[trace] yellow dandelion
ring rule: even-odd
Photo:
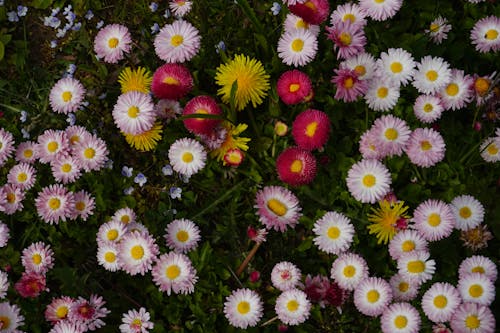
[[[236,126],[228,122],[222,123],[227,132],[225,139],[221,146],[210,153],[212,157],[217,159],[218,161],[222,160],[224,165],[227,163],[224,161],[224,157],[228,151],[234,149],[238,149],[242,151],[247,151],[249,147],[248,147],[247,143],[252,139],[245,137],[240,137],[239,134],[246,130],[248,126],[247,124],[239,124]]]
[[[159,140],[161,140],[162,126],[160,122],[156,122],[151,129],[140,134],[135,135],[124,133],[126,141],[132,147],[140,151],[149,151],[153,149],[157,146]]]
[[[249,102],[255,107],[263,102],[263,98],[267,97],[267,92],[270,88],[269,81],[270,76],[266,73],[261,62],[255,59],[242,55],[236,55],[234,59],[227,63],[219,66],[215,77],[216,83],[223,87],[218,90],[217,94],[222,96],[222,100],[226,103],[230,102],[232,86],[236,82],[236,88],[234,98],[235,108],[239,111],[246,107]]]
[[[120,72],[118,80],[121,86],[121,92],[126,93],[132,91],[136,91],[148,94],[152,80],[152,75],[150,71],[143,67],[139,67],[135,70],[133,70],[129,67],[127,67]]]
[[[374,214],[368,214],[368,220],[373,223],[368,226],[369,234],[375,234],[378,240],[378,244],[382,243],[386,244],[393,238],[397,231],[397,222],[401,219],[409,219],[410,217],[404,213],[408,210],[408,206],[404,206],[404,201],[400,201],[392,204],[387,200],[379,201],[379,208],[371,208]]]

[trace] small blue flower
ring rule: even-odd
[[[14,11],[12,11],[7,13],[8,21],[12,22],[16,22],[19,21],[19,18],[16,12]]]
[[[75,73],[77,66],[75,64],[71,63],[72,64],[69,64],[67,69],[66,72],[69,75],[73,75]]]
[[[149,7],[151,11],[152,12],[156,12],[158,8],[158,4],[155,2],[151,2],[149,6]]]
[[[0,6],[4,6],[4,0],[0,0]]]
[[[74,126],[76,121],[76,117],[74,113],[68,113],[68,116],[66,120],[70,126]]]
[[[20,120],[22,123],[26,122],[28,114],[27,111],[23,110],[21,110],[21,115]]]
[[[134,187],[129,187],[125,189],[124,189],[123,193],[126,195],[129,195],[133,193],[134,189]]]
[[[168,165],[166,165],[162,168],[162,172],[164,176],[171,176],[173,174],[173,170],[171,166],[167,164]]]
[[[24,7],[26,6],[19,5],[17,8],[17,13],[19,17],[22,17],[26,16],[26,15],[28,11],[28,7]]]
[[[159,32],[160,28],[158,24],[159,23],[154,23],[152,27],[151,25],[151,30],[152,34],[155,34]]]
[[[216,53],[219,53],[221,51],[226,51],[226,46],[224,42],[223,41],[219,41],[219,43],[215,46],[216,50]]]
[[[275,16],[279,14],[281,10],[281,5],[277,2],[273,2],[273,4],[271,8],[271,11],[274,16]]]
[[[168,19],[171,15],[170,10],[167,8],[165,11],[164,15],[163,16]]]
[[[147,181],[147,177],[144,174],[140,173],[134,178],[134,182],[138,184],[141,188]]]
[[[65,15],[69,13],[69,11],[70,13],[72,9],[72,5],[70,4],[68,5],[64,8],[63,14]]]
[[[170,188],[169,192],[172,199],[180,199],[181,197],[182,189],[174,186]]]
[[[98,22],[96,26],[97,29],[99,29],[104,25],[104,21],[102,20]]]
[[[50,43],[50,47],[52,48],[56,48],[57,46],[58,45],[56,40],[52,40]]]
[[[57,32],[56,36],[57,38],[61,38],[64,37],[67,31],[64,29],[58,29]]]
[[[24,139],[29,139],[30,137],[30,135],[28,131],[24,128],[22,128],[21,131]]]
[[[72,28],[73,31],[79,31],[81,28],[82,24],[81,22],[77,22],[77,24],[76,22]]]
[[[60,11],[60,7],[55,7],[57,8],[52,9],[51,14],[51,16],[53,16],[57,15]]]
[[[114,161],[110,159],[109,159],[105,162],[104,166],[109,169],[111,170],[113,169]]]
[[[85,15],[84,17],[86,18],[84,19],[91,20],[94,16],[93,12],[89,9]]]
[[[66,20],[67,20],[71,23],[73,23],[76,18],[76,14],[72,12],[70,12],[65,16]]]
[[[48,19],[46,23],[44,20],[44,24],[55,29],[57,29],[61,24],[61,20],[59,18],[55,17],[48,17]]]
[[[122,169],[121,174],[126,177],[128,178],[131,177],[133,172],[133,168],[131,167],[123,166]]]

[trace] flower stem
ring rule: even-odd
[[[261,242],[256,242],[252,249],[238,268],[236,272],[236,273],[237,276],[242,275],[241,274],[246,267],[250,261],[254,256],[261,244]]]

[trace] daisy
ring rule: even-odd
[[[390,284],[394,300],[396,301],[400,301],[404,302],[413,300],[417,295],[419,291],[421,284],[418,280],[412,278],[406,277],[401,274],[395,274],[390,278],[389,283]]]
[[[177,63],[167,63],[157,68],[153,76],[152,81],[151,90],[156,97],[162,99],[177,100],[185,96],[193,87],[193,78],[190,71],[185,65]],[[173,110],[176,111],[180,114],[180,110]]]
[[[42,274],[46,274],[49,270],[53,268],[54,264],[54,253],[49,245],[42,242],[37,242],[32,244],[23,250],[21,260],[26,272],[34,272]]]
[[[130,53],[132,41],[130,33],[126,26],[118,24],[110,24],[102,28],[97,34],[94,41],[94,50],[98,58],[103,58],[106,63],[116,63],[124,58],[124,53]]]
[[[198,227],[193,221],[186,219],[181,218],[174,220],[168,224],[165,230],[166,232],[165,237],[167,246],[174,251],[182,253],[186,253],[196,248],[201,238],[200,231]]]
[[[49,332],[50,333],[81,333],[85,332],[83,327],[80,323],[76,323],[67,321],[60,321],[55,324]]]
[[[183,121],[185,128],[192,133],[196,135],[209,135],[217,125],[221,123],[222,119],[222,112],[215,99],[207,95],[199,95],[188,101],[184,107],[182,115],[185,116],[193,116],[197,114],[204,115],[221,116],[221,118],[185,118]]]
[[[407,51],[401,48],[389,48],[386,52],[382,52],[376,63],[376,70],[378,75],[382,77],[387,78],[391,81],[397,84],[404,85],[411,81],[414,72],[415,62],[411,54]]]
[[[389,111],[394,108],[398,101],[400,96],[400,86],[392,81],[382,78],[374,78],[369,81],[367,90],[365,94],[364,98],[369,108],[375,111]]]
[[[500,50],[500,17],[494,16],[489,16],[483,18],[476,22],[470,33],[471,42],[475,47],[477,51],[484,53],[491,51],[495,52]]]
[[[98,244],[104,244],[109,242],[118,243],[120,242],[122,238],[127,232],[127,225],[115,220],[111,220],[105,223],[100,226],[96,236]]]
[[[136,214],[133,209],[132,209],[128,207],[117,209],[111,218],[114,221],[120,222],[125,225],[136,222]]]
[[[416,230],[410,229],[399,231],[389,243],[389,251],[390,255],[393,260],[398,260],[403,254],[408,253],[414,251],[428,251],[428,243],[426,239]]]
[[[308,30],[301,29],[299,30],[292,30],[284,32],[279,39],[277,49],[279,58],[286,64],[296,66],[303,66],[311,62],[314,58],[318,49],[317,37]]]
[[[278,95],[283,102],[287,105],[291,105],[310,101],[314,94],[312,87],[312,83],[308,75],[301,71],[295,69],[284,72],[279,78],[276,85]]]
[[[389,304],[392,299],[392,291],[388,282],[381,278],[375,277],[367,277],[360,282],[356,287],[354,291],[354,303],[357,309],[362,313],[368,316],[373,316],[371,317],[379,316]]]
[[[464,302],[469,302],[476,303],[487,306],[491,305],[495,297],[495,288],[494,284],[485,274],[479,273],[470,273],[462,276],[458,282],[457,288]]]
[[[14,151],[14,140],[13,136],[10,132],[5,130],[2,128],[0,128],[0,166],[3,166],[5,162],[9,159]]]
[[[408,206],[404,206],[404,201],[390,202],[384,198],[385,200],[379,201],[379,208],[371,208],[372,213],[368,214],[368,220],[372,223],[368,226],[369,234],[375,234],[378,240],[378,244],[382,243],[387,244],[398,232],[398,223],[402,220],[406,221],[410,217],[406,213]]]
[[[157,118],[164,119],[168,123],[173,119],[177,118],[177,116],[182,114],[183,109],[178,101],[169,99],[160,99],[155,106],[155,110]]]
[[[105,318],[110,312],[104,305],[106,303],[101,296],[98,296],[94,294],[91,294],[89,300],[79,297],[71,306],[69,311],[68,320],[82,327],[84,332],[88,330],[93,331],[106,325],[102,319]]]
[[[326,113],[313,109],[307,109],[296,116],[292,126],[292,135],[298,147],[308,150],[312,150],[319,149],[325,145],[328,139],[331,128],[330,121]]]
[[[340,22],[344,22],[349,21],[353,24],[360,25],[358,26],[364,27],[367,23],[366,14],[357,3],[346,3],[337,6],[330,16],[330,25],[335,26]]]
[[[496,72],[494,72],[489,75],[484,76],[480,76],[477,74],[473,74],[474,82],[474,93],[477,106],[481,106],[492,97],[494,90],[492,86],[495,80]]]
[[[376,67],[376,62],[374,57],[368,53],[362,52],[346,59],[339,64],[339,69],[350,69],[355,71],[359,80],[367,80],[371,79],[374,75]]]
[[[374,132],[379,135],[374,136],[376,141],[375,145],[385,152],[385,155],[390,156],[396,155],[397,156],[401,156],[406,145],[410,137],[411,132],[405,121],[392,115],[384,115],[381,117],[376,119],[372,127]]]
[[[182,138],[177,140],[170,146],[168,154],[170,163],[175,171],[189,178],[194,174],[198,173],[205,166],[207,154],[203,146],[196,140],[189,138]]]
[[[388,169],[379,161],[372,159],[368,159],[366,160],[362,160],[356,163],[350,168],[346,181],[348,189],[352,196],[357,200],[363,203],[374,203],[380,200],[389,192],[391,183],[391,177]]]
[[[490,137],[483,140],[483,141],[480,146],[479,149],[481,157],[487,162],[494,163],[500,161],[500,137]]]
[[[428,251],[412,251],[402,254],[401,256],[397,261],[398,273],[404,277],[410,279],[415,279],[419,283],[423,283],[431,279],[435,271],[435,260],[429,259],[430,255]]]
[[[74,78],[70,77],[66,77],[59,80],[52,88],[49,95],[50,104],[54,112],[59,113],[66,114],[75,112],[79,109],[82,104],[86,91],[80,81]]]
[[[332,27],[326,27],[327,38],[334,42],[333,50],[337,51],[337,59],[347,59],[356,55],[364,52],[364,48],[366,44],[366,37],[363,28],[356,24],[352,24],[350,20],[343,21]]]
[[[83,190],[74,193],[74,213],[71,217],[71,219],[75,219],[79,217],[84,221],[86,221],[88,217],[92,215],[95,207],[95,200],[90,194]]]
[[[298,289],[290,289],[281,293],[276,300],[275,311],[278,317],[284,324],[289,325],[297,325],[302,323],[308,318],[310,314],[311,304],[304,292]]]
[[[16,165],[10,169],[7,178],[8,183],[12,184],[21,190],[28,190],[32,188],[36,180],[36,169],[29,164],[23,162]]]
[[[433,166],[444,159],[445,155],[445,143],[440,133],[431,128],[418,128],[413,130],[408,141],[405,151],[411,162],[416,165],[425,168]]]
[[[35,147],[35,153],[37,157],[41,163],[49,163],[56,158],[61,156],[65,156],[69,154],[70,148],[68,137],[64,131],[56,130],[49,129],[44,131],[37,139],[38,144]]]
[[[31,164],[35,162],[36,158],[35,151],[36,143],[31,141],[26,141],[28,142],[23,142],[18,145],[16,150],[15,157],[16,161],[18,162],[27,163]],[[3,145],[1,131],[3,129],[0,129],[0,142],[2,142],[2,147],[6,147]],[[2,153],[3,149],[1,147],[0,149],[0,155],[4,155]],[[1,162],[1,157],[0,159],[0,164],[1,166],[3,162]]]
[[[246,288],[234,290],[225,300],[224,305],[224,313],[230,324],[235,327],[243,329],[247,329],[247,327],[255,327],[263,315],[263,303],[258,293],[252,290]]]
[[[407,303],[393,303],[386,308],[383,312],[380,320],[381,324],[381,328],[383,333],[415,333],[419,332],[421,321],[419,313],[411,304]]]
[[[447,19],[440,16],[439,16],[431,22],[429,26],[429,29],[425,29],[425,33],[428,34],[432,41],[436,44],[441,44],[444,39],[447,39],[448,35],[447,36],[448,32],[452,29],[452,26],[449,24]]]
[[[256,195],[254,208],[258,209],[257,214],[261,223],[269,230],[273,229],[282,232],[286,231],[287,227],[294,228],[302,214],[298,198],[289,190],[280,186],[266,186],[257,192]]]
[[[360,0],[359,3],[361,9],[365,12],[367,16],[371,17],[374,21],[384,21],[388,19],[393,17],[399,10],[402,6],[403,0],[382,0],[384,1],[376,0]]]
[[[134,91],[132,91],[119,96],[112,112],[114,122],[122,132],[130,134],[139,134],[150,129],[153,125],[155,120],[154,104],[150,95]]]
[[[448,237],[452,232],[455,225],[455,218],[451,206],[442,201],[433,199],[428,199],[418,205],[413,214],[414,227],[427,241],[436,241]]]
[[[149,231],[145,225],[137,222],[131,222],[126,225],[126,229],[128,233],[134,232],[145,233],[149,234]]]
[[[18,332],[17,329],[20,326],[24,325],[24,316],[20,312],[20,308],[16,304],[12,304],[12,305],[8,302],[2,302],[0,305],[0,323],[2,323],[2,333],[13,333]]]
[[[74,205],[74,194],[71,192],[61,184],[55,184],[42,188],[35,200],[35,204],[38,214],[46,223],[53,224],[58,224],[60,220],[64,221],[71,216]]]
[[[50,164],[51,166],[52,173],[56,181],[65,184],[72,183],[76,181],[81,175],[80,166],[77,159],[71,156],[63,156],[53,159]]]
[[[377,140],[378,133],[375,132],[373,128],[371,128],[364,132],[360,138],[359,143],[359,151],[364,159],[373,159],[380,160],[385,157],[386,153],[382,150],[380,146],[376,146],[379,145],[379,140]]]
[[[192,1],[180,0],[171,0],[169,3],[169,7],[170,9],[176,17],[182,17],[186,15],[191,11],[192,5]]]
[[[84,128],[84,127],[76,125],[72,126],[69,126],[64,130],[68,139],[69,139],[70,147],[73,148],[77,143],[82,142],[88,139],[89,136],[91,136],[91,133]]]
[[[485,212],[482,204],[476,199],[473,196],[467,195],[456,196],[451,202],[450,207],[452,210],[455,217],[456,223],[456,228],[460,230],[467,230],[475,228],[483,222]]]
[[[448,83],[450,83],[451,77],[451,70],[448,63],[443,58],[428,56],[423,57],[419,63],[417,63],[417,69],[413,76],[413,80],[412,84],[420,93],[427,94],[432,94],[438,92],[440,89],[445,88]]]
[[[348,250],[353,240],[355,230],[349,218],[342,214],[334,211],[329,211],[314,223],[313,230],[312,230],[316,236],[313,240],[320,250],[332,254],[338,255]]]
[[[19,295],[24,298],[37,298],[43,292],[48,290],[46,287],[46,277],[44,274],[33,272],[23,272],[21,278],[15,283],[14,288]]]
[[[8,274],[5,272],[1,270],[0,271],[0,299],[4,299],[7,294],[7,292],[9,288]]]
[[[120,270],[122,267],[120,263],[118,258],[119,246],[117,242],[98,242],[97,255],[96,254],[98,264],[102,266],[107,270],[113,272]]]
[[[76,159],[81,168],[88,172],[91,171],[97,171],[101,169],[105,164],[108,159],[109,152],[105,141],[95,135],[87,137],[87,140],[77,143],[73,149],[73,155]]]
[[[464,302],[457,309],[450,320],[451,329],[456,333],[491,333],[495,331],[496,327],[495,322],[495,318],[490,309],[486,306],[480,304]]]
[[[154,323],[150,321],[150,314],[145,308],[141,307],[138,311],[134,309],[130,310],[122,315],[122,323],[119,327],[121,333],[145,333],[149,332],[148,329],[154,329]]]
[[[332,264],[331,271],[331,277],[342,289],[351,290],[349,291],[355,290],[359,283],[368,276],[368,267],[366,261],[360,256],[354,253],[344,252],[337,257]]]
[[[284,261],[274,265],[271,274],[271,281],[274,287],[282,291],[296,288],[300,282],[301,278],[301,272],[299,268],[291,262]]]
[[[366,80],[361,80],[358,75],[357,71],[353,69],[343,68],[333,70],[335,73],[330,82],[335,83],[336,87],[336,92],[334,98],[337,100],[341,100],[345,102],[352,102],[356,101],[359,97],[364,95],[368,88],[368,84]]]
[[[480,255],[474,255],[463,260],[459,267],[459,279],[462,279],[466,274],[473,273],[477,273],[484,274],[487,278],[493,282],[495,282],[497,278],[497,269],[496,265],[492,260],[487,257]]]
[[[291,13],[287,13],[287,15],[283,24],[284,30],[284,31],[301,30],[307,30],[311,32],[313,36],[318,36],[320,29],[319,25],[311,24],[310,24],[305,21],[299,16],[295,15]]]
[[[170,24],[166,24],[159,32],[156,36],[154,42],[155,51],[158,57],[168,63],[183,63],[192,59],[198,52],[200,45],[201,37],[198,30],[189,22],[182,20],[177,20]]]
[[[276,167],[280,180],[290,185],[295,186],[305,185],[311,183],[316,176],[317,168],[316,160],[310,151],[297,147],[288,147],[280,153],[276,160]]]
[[[307,0],[305,1],[298,1],[294,4],[289,4],[288,7],[291,12],[296,15],[300,17],[305,21],[310,24],[318,25],[324,22],[327,18],[330,10],[328,0]]]
[[[436,95],[421,95],[416,98],[413,108],[415,116],[423,123],[432,123],[440,118],[444,108],[442,101],[440,97]]]
[[[191,294],[194,290],[194,286],[198,280],[197,273],[190,260],[186,255],[180,253],[170,252],[162,255],[157,259],[152,271],[153,282],[158,286],[160,291],[165,292],[170,295],[172,291],[176,294],[182,293],[183,294]]]
[[[6,201],[3,205],[3,212],[8,215],[11,215],[18,211],[21,211],[24,207],[22,202],[25,196],[25,192],[18,188],[14,185],[10,184],[5,184],[7,185],[2,186],[2,190],[0,192],[6,197]]]
[[[143,232],[130,232],[123,235],[119,244],[118,259],[122,266],[123,270],[132,276],[138,274],[144,275],[146,273],[152,268],[152,264],[159,252],[158,246],[155,242],[155,239],[147,233]]]
[[[10,237],[9,230],[8,226],[0,221],[0,247],[5,247]],[[2,206],[0,202],[0,207]]]
[[[423,310],[429,320],[438,323],[449,321],[455,311],[462,301],[461,297],[457,289],[449,283],[435,283],[423,294],[421,302]]]
[[[439,92],[444,108],[448,110],[455,110],[462,109],[468,103],[472,100],[473,96],[473,92],[472,88],[474,79],[469,75],[464,75],[464,71],[455,69],[451,69],[451,75],[450,82],[442,89]]]
[[[66,322],[69,312],[70,306],[76,301],[72,298],[67,296],[60,296],[62,297],[52,298],[51,304],[48,304],[46,308],[44,313],[45,319],[53,324],[62,321]]]

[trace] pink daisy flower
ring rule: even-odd
[[[158,57],[168,63],[182,63],[190,60],[197,54],[200,47],[201,38],[197,29],[189,22],[182,20],[177,20],[170,24],[166,24],[160,31],[155,38],[154,43],[155,51]]]
[[[51,167],[52,173],[56,181],[65,184],[72,183],[76,181],[81,175],[79,161],[72,156],[61,156],[51,161]]]
[[[280,186],[267,186],[260,190],[256,194],[255,203],[254,208],[258,209],[257,213],[260,222],[269,230],[273,229],[277,231],[284,232],[289,227],[294,228],[301,216],[302,216],[298,198],[289,190]]]
[[[49,96],[50,104],[55,113],[59,113],[66,114],[75,112],[79,109],[82,104],[86,91],[82,84],[77,79],[70,77],[66,77],[59,80],[52,88]]]
[[[392,115],[384,115],[381,117],[376,119],[371,129],[375,132],[376,147],[379,147],[384,152],[386,156],[401,156],[410,136],[411,132],[405,121]]]
[[[104,305],[106,304],[102,297],[92,294],[88,300],[81,297],[74,301],[70,308],[68,316],[68,321],[81,325],[84,329],[84,331],[93,331],[106,325],[102,319],[106,317],[110,312]]]
[[[445,155],[445,143],[440,133],[430,128],[416,128],[411,134],[406,147],[405,151],[412,163],[421,167],[429,167],[433,166],[444,159]]]
[[[415,116],[423,123],[432,123],[440,118],[443,111],[444,111],[444,107],[440,97],[435,95],[421,95],[416,98],[413,108]]]
[[[318,36],[320,29],[319,25],[310,24],[305,21],[300,17],[289,12],[286,16],[284,23],[283,22],[284,31],[301,30],[307,30],[312,33],[313,36]]]
[[[186,255],[180,253],[170,252],[171,253],[166,253],[160,256],[156,261],[152,271],[153,282],[158,286],[160,291],[165,292],[170,295],[172,291],[176,294],[191,294],[194,290],[194,286],[198,280],[197,273],[190,260]]]
[[[312,151],[312,150],[319,149],[325,145],[328,139],[331,128],[330,121],[326,113],[313,109],[307,109],[296,116],[292,126],[292,135],[298,147],[304,149]]]
[[[107,160],[109,151],[108,150],[105,142],[101,139],[95,135],[87,137],[87,140],[77,143],[73,149],[73,155],[82,169],[88,172],[91,171],[97,171],[101,169],[104,165]]]
[[[94,50],[98,58],[103,58],[106,63],[116,63],[124,58],[125,53],[129,53],[131,49],[132,39],[129,31],[126,26],[118,24],[110,24],[102,28],[97,34],[94,41]]]
[[[459,267],[459,280],[467,274],[476,273],[484,274],[487,278],[493,282],[495,282],[498,274],[496,264],[490,258],[480,255],[474,255],[463,260]]]
[[[39,273],[45,275],[49,270],[53,268],[54,264],[54,253],[49,245],[47,245],[43,242],[37,242],[32,244],[23,250],[21,260],[23,266],[26,272],[34,272]]]
[[[362,280],[356,287],[354,291],[354,304],[359,311],[365,315],[373,317],[381,315],[392,300],[392,291],[388,282],[381,278],[375,277],[369,277]]]
[[[73,214],[74,201],[74,197],[73,193],[68,191],[69,190],[62,185],[56,184],[42,188],[35,200],[35,204],[38,214],[46,223],[53,224],[58,224],[60,220],[64,221]]]
[[[22,190],[28,190],[32,188],[36,180],[36,169],[28,163],[19,163],[10,169],[7,178],[8,183],[13,185]]]
[[[473,89],[474,79],[469,75],[465,75],[463,70],[453,69],[452,68],[450,81],[444,88],[440,90],[439,94],[441,98],[444,108],[448,110],[458,110],[464,108],[473,98]]]
[[[80,217],[85,222],[89,216],[93,215],[95,207],[95,200],[90,194],[83,190],[74,193],[74,204],[73,215],[69,218],[74,219]]]
[[[492,333],[496,331],[495,318],[491,310],[487,306],[468,302],[463,302],[456,310],[450,320],[450,324],[451,328],[454,333]]]
[[[14,151],[14,139],[12,134],[2,128],[0,128],[0,166],[3,166],[5,162],[9,159]]]
[[[289,10],[294,14],[300,17],[305,21],[310,24],[318,25],[324,22],[328,17],[330,11],[329,4],[327,0],[307,0],[302,2],[297,1],[297,3],[288,5]]]
[[[46,288],[46,279],[45,275],[40,273],[34,272],[23,272],[21,277],[19,281],[15,283],[14,288],[19,295],[24,298],[35,298],[39,296],[44,291],[48,291]]]
[[[403,254],[413,251],[428,251],[428,243],[426,239],[416,230],[411,229],[407,229],[399,232],[395,235],[389,243],[389,252],[392,259],[396,260],[400,258]]]
[[[0,248],[6,246],[8,241],[10,237],[9,229],[8,226],[0,221]],[[0,206],[1,207],[2,207],[1,203]],[[0,194],[1,197],[1,193]],[[0,191],[1,192],[1,189]]]
[[[17,305],[13,304],[12,305],[8,302],[2,302],[0,305],[0,316],[9,319],[9,325],[5,333],[9,332],[10,333],[17,333],[21,331],[17,330],[19,326],[24,326],[24,316],[20,314],[20,309]]]
[[[192,5],[192,1],[180,0],[171,0],[169,3],[169,7],[170,9],[176,17],[182,17],[186,15],[191,11]]]
[[[120,242],[122,237],[127,233],[127,226],[120,221],[112,220],[105,223],[101,224],[97,233],[96,238],[98,244],[104,244],[110,242],[116,243]]]
[[[294,69],[296,70],[285,71],[280,77],[277,82],[277,91],[278,95],[283,102],[288,105],[291,105],[310,101],[313,97],[314,93],[312,86],[311,80],[307,74],[301,71]]]
[[[421,284],[418,280],[401,274],[395,274],[390,278],[389,283],[391,286],[394,301],[404,302],[413,300],[417,295],[419,291]]]
[[[430,253],[426,251],[413,251],[402,254],[397,261],[398,273],[405,278],[410,279],[414,279],[418,283],[423,283],[431,279],[435,272],[435,260],[430,259]]]
[[[5,184],[7,185],[2,186],[0,193],[2,193],[6,199],[5,203],[3,205],[3,212],[8,215],[11,215],[18,211],[22,210],[23,206],[22,202],[25,196],[25,192],[14,185],[10,184]]]
[[[271,273],[271,281],[274,287],[282,291],[296,288],[300,282],[301,278],[301,272],[299,268],[291,262],[284,261],[276,264],[274,266]]]
[[[134,309],[130,310],[126,313],[123,314],[122,319],[122,323],[119,327],[121,333],[145,333],[149,332],[149,329],[154,329],[154,323],[150,319],[150,314],[145,308],[141,307],[138,311]]]
[[[65,156],[69,154],[70,150],[69,140],[64,131],[49,129],[51,130],[45,130],[43,134],[38,137],[38,143],[35,148],[36,155],[41,163],[49,163],[56,158],[61,156]]]
[[[453,231],[455,224],[455,218],[452,210],[450,206],[441,200],[429,199],[418,205],[413,214],[414,227],[427,241],[436,241],[448,237]]]
[[[380,319],[382,332],[385,333],[418,333],[420,329],[421,319],[419,313],[411,304],[407,303],[393,303],[384,310]]]
[[[52,298],[51,303],[47,305],[44,313],[45,319],[53,324],[62,321],[66,322],[67,317],[68,319],[69,310],[74,302],[75,301],[73,298],[66,296],[62,296],[57,298]]]
[[[148,233],[144,232],[130,232],[123,235],[119,244],[118,258],[122,266],[124,271],[133,276],[139,274],[143,275],[151,270],[154,261],[159,253],[158,245],[155,243],[155,239]]]
[[[295,29],[297,30],[284,31],[279,40],[277,48],[279,58],[287,65],[299,66],[303,66],[311,62],[316,56],[318,45],[317,38],[310,30],[302,29]]]
[[[422,305],[422,309],[429,320],[437,323],[446,322],[450,320],[453,314],[462,301],[461,297],[457,289],[449,283],[442,283],[438,282],[433,284],[424,294],[421,301]]]
[[[412,84],[421,94],[433,94],[445,87],[450,82],[451,76],[451,72],[450,65],[443,58],[427,55],[422,58],[420,62],[416,64],[417,68],[413,76]]]
[[[373,77],[368,83],[368,87],[365,94],[364,98],[370,109],[383,112],[392,110],[396,105],[399,99],[400,95],[400,85],[392,81],[385,77]]]
[[[281,293],[276,300],[275,311],[280,321],[287,325],[298,325],[306,321],[309,316],[310,316],[311,304],[307,297],[306,293],[301,290],[297,289],[290,289]]]
[[[60,321],[56,323],[55,324],[49,332],[50,333],[84,333],[85,329],[83,325],[79,323],[72,322],[66,321]]]
[[[379,140],[376,138],[379,134],[371,128],[364,132],[361,137],[359,143],[359,151],[362,155],[364,159],[373,159],[380,160],[386,156],[386,152],[383,151],[380,145]]]
[[[386,0],[382,1],[378,0],[360,0],[359,3],[361,9],[365,11],[368,16],[377,21],[383,21],[393,17],[399,10],[402,6],[403,0]]]
[[[72,126],[68,126],[65,130],[66,135],[69,140],[71,148],[72,147],[74,147],[77,143],[82,142],[88,139],[88,137],[92,135],[92,134],[83,127],[81,126],[76,125]]]
[[[289,147],[282,151],[280,155],[277,157],[276,164],[278,175],[281,181],[293,186],[297,186],[309,184],[315,178],[317,169],[315,157],[308,151],[298,147]]]
[[[224,315],[232,326],[239,328],[245,329],[248,327],[254,327],[262,317],[263,313],[263,303],[258,293],[247,288],[234,290],[225,300],[224,305]]]
[[[411,81],[414,72],[415,62],[412,55],[407,51],[401,48],[389,48],[386,52],[382,52],[376,63],[377,69],[376,67],[377,75],[379,76],[387,78],[391,81],[399,85],[405,85]]]
[[[222,116],[222,112],[215,99],[206,95],[199,95],[188,101],[184,107],[183,116],[199,114],[203,115]],[[222,119],[220,118],[187,118],[183,120],[185,128],[192,133],[196,135],[204,134],[206,135],[210,134],[217,125],[221,123]]]
[[[161,99],[155,105],[155,110],[157,118],[164,119],[168,123],[173,119],[177,118],[177,116],[181,115],[183,110],[178,101],[169,99]]]
[[[334,98],[337,100],[341,100],[345,102],[351,102],[356,101],[359,97],[364,95],[368,88],[368,84],[366,80],[360,80],[357,71],[353,69],[343,68],[333,70],[335,73],[331,80],[331,82],[336,84],[336,92]]]
[[[151,129],[155,120],[154,104],[150,95],[135,91],[133,91],[120,95],[113,109],[112,113],[114,121],[117,126],[122,132],[135,135],[140,134]]]
[[[193,221],[186,219],[180,219],[174,220],[167,225],[166,229],[166,233],[163,237],[166,239],[166,243],[169,248],[177,252],[186,253],[196,248],[201,238],[200,231],[198,227]]]
[[[439,16],[431,22],[429,26],[429,29],[425,29],[425,33],[428,34],[432,41],[436,44],[441,44],[444,39],[447,39],[448,35],[447,36],[448,32],[452,29],[452,26],[449,24],[447,19],[442,17],[443,16]]]
[[[366,39],[363,28],[356,24],[352,24],[350,20],[343,22],[339,22],[335,27],[326,27],[327,34],[327,38],[334,42],[334,48],[337,52],[337,59],[346,59],[354,56],[364,51],[364,47],[366,44]]]
[[[469,302],[481,304],[487,306],[491,305],[496,295],[494,282],[489,279],[485,274],[479,273],[469,273],[462,276],[458,282],[457,288],[464,302]]]
[[[367,22],[366,18],[366,14],[362,8],[356,3],[344,3],[346,4],[341,4],[337,6],[330,16],[330,25],[335,26],[340,22],[344,22],[349,21],[353,24],[359,25],[360,27],[364,27]]]
[[[330,273],[333,280],[343,289],[351,291],[355,290],[359,283],[363,280],[368,277],[368,267],[364,258],[357,254],[348,252],[346,252],[341,254],[333,261]]]
[[[119,260],[118,255],[119,247],[118,243],[114,242],[98,242],[98,246],[96,255],[98,264],[104,267],[107,271],[115,272],[121,270],[122,266]]]
[[[117,209],[111,218],[114,221],[120,222],[125,225],[136,222],[136,214],[133,209],[132,209],[128,207]]]
[[[352,57],[347,58],[339,64],[339,69],[350,69],[355,71],[359,80],[367,80],[371,79],[374,75],[376,67],[376,62],[374,56],[368,53],[362,52]]]
[[[16,161],[26,163],[32,164],[36,161],[36,157],[35,152],[36,143],[32,141],[25,141],[27,142],[23,142],[18,145],[16,150],[15,157]],[[1,166],[3,164],[1,163],[0,163]],[[0,148],[1,152],[2,148]],[[1,137],[0,140],[1,142]]]
[[[167,63],[158,68],[153,75],[152,81],[151,90],[156,97],[162,99],[177,100],[185,96],[193,87],[193,78],[189,70],[185,65],[177,63]]]
[[[483,18],[476,22],[470,33],[471,42],[475,47],[477,51],[484,53],[491,51],[495,52],[500,50],[500,17],[494,16],[489,16]]]
[[[348,189],[355,199],[363,203],[375,203],[383,198],[390,191],[390,187],[392,180],[389,171],[386,166],[377,160],[371,159],[361,160],[353,165],[348,172],[346,181]]]

